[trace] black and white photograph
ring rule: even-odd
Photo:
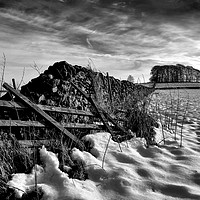
[[[193,200],[200,200],[200,0],[0,0],[0,200],[7,200]]]

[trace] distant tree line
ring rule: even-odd
[[[175,65],[154,66],[151,70],[151,74],[150,81],[153,82],[159,83],[163,83],[170,82],[168,83],[175,82],[200,82],[200,71],[196,69],[191,66],[186,66],[179,64]]]

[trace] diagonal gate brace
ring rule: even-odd
[[[42,110],[35,104],[32,102],[26,97],[16,90],[14,89],[6,83],[4,83],[3,86],[6,89],[12,94],[20,99],[23,103],[34,111],[40,116],[43,118],[51,125],[63,134],[67,136],[74,142],[75,142],[78,147],[82,150],[86,149],[85,148],[85,146],[83,142],[82,142],[75,136],[63,127],[60,123],[55,120]]]
[[[107,121],[109,121],[114,125],[116,126],[118,130],[122,131],[123,134],[127,136],[131,134],[129,133],[113,119],[109,114],[94,101],[91,96],[86,93],[78,87],[75,83],[71,82],[72,86],[78,90],[94,107],[96,110],[101,120],[106,128],[108,132],[110,132],[112,136],[114,136],[113,131],[109,125]]]

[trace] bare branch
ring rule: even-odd
[[[25,66],[23,69],[22,77],[20,82],[17,88],[18,89],[19,89],[23,81],[25,74]]]
[[[1,71],[2,69],[1,83],[1,91],[3,88],[4,79],[5,73],[6,61],[6,57],[4,53],[3,54],[3,58],[2,56],[3,60],[2,65]],[[0,94],[0,96],[1,96],[1,95]]]
[[[30,65],[32,69],[33,68],[36,72],[37,71],[40,76],[41,72],[41,71],[43,67],[44,66],[39,67],[34,61],[34,65]]]

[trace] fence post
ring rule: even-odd
[[[13,77],[12,80],[13,87],[16,91],[16,86],[15,79]]]

